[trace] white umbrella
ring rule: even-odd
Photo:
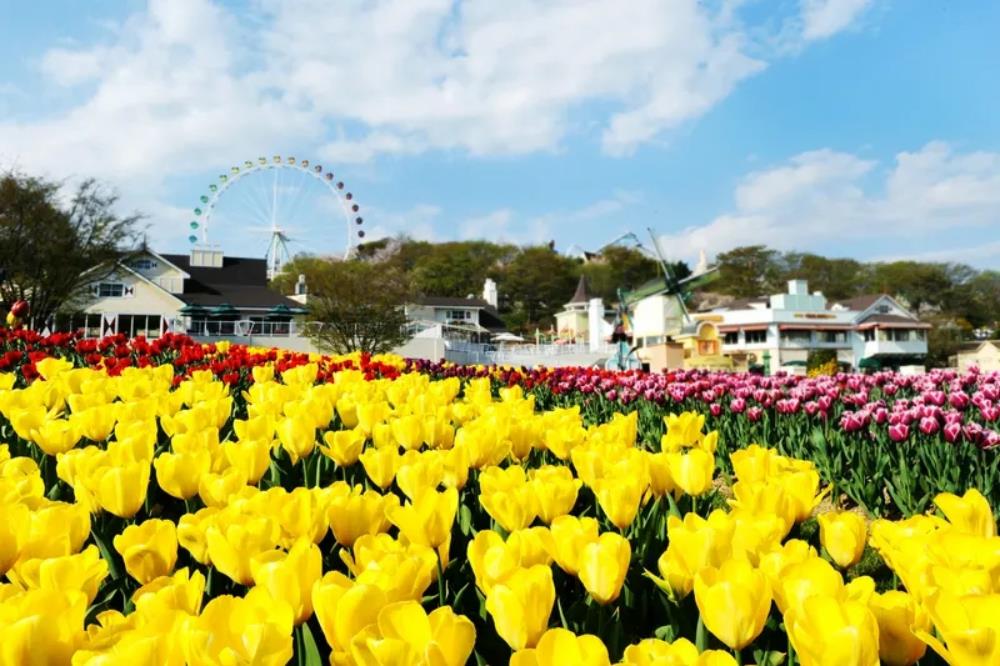
[[[525,342],[523,337],[507,332],[505,332],[494,336],[493,339],[496,342]]]

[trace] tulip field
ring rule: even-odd
[[[2,329],[0,338],[0,665],[237,664],[640,666],[1000,664],[1000,544],[992,507],[1000,503],[1000,374],[937,371],[917,376],[844,374],[812,378],[694,372],[655,374],[574,369],[464,367],[369,355],[321,356],[198,342],[185,337],[89,340]]]

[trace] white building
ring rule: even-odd
[[[920,321],[893,298],[885,294],[864,296],[832,303],[820,292],[809,293],[806,280],[790,280],[787,292],[765,298],[743,299],[695,316],[716,321],[723,342],[722,353],[733,358],[737,366],[763,364],[767,360],[772,371],[803,366],[811,350],[833,350],[838,360],[853,367],[894,367],[923,365],[927,352],[927,331],[930,325]]]
[[[259,344],[268,344],[267,338],[297,337],[294,315],[305,313],[299,304],[268,287],[265,259],[226,257],[220,250],[196,248],[189,254],[161,254],[147,248],[109,268],[96,268],[89,273],[90,281],[85,284],[85,293],[75,312],[62,314],[40,327],[50,330],[83,330],[85,337],[101,337],[118,333],[155,338],[167,332],[187,333],[199,338],[218,339],[233,337],[256,339]]]

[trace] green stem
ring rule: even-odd
[[[742,651],[737,649],[738,650],[734,650],[734,656],[737,666],[743,666],[743,662]]]
[[[445,598],[445,593],[444,576],[440,553],[437,553],[437,570],[438,574],[437,578],[439,601],[439,606],[443,607],[446,605]]]

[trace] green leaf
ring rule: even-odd
[[[673,625],[665,625],[657,628],[654,632],[655,638],[668,642],[673,642],[677,636],[675,628]]]
[[[301,635],[301,643],[302,651],[297,657],[297,663],[301,666],[323,666],[323,661],[321,657],[315,640],[307,623],[303,623],[299,628]]]

